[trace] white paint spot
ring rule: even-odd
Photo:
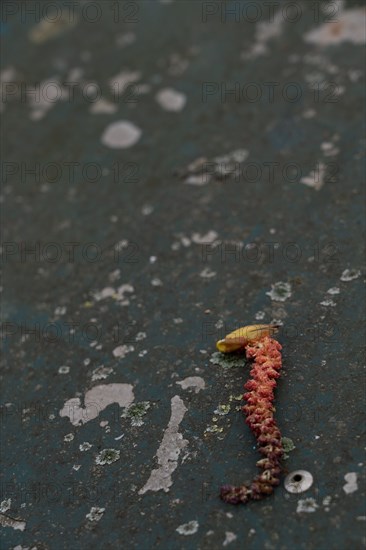
[[[318,505],[315,500],[315,499],[310,497],[310,498],[301,499],[298,501],[297,508],[297,513],[308,513],[315,512],[318,507]]]
[[[203,269],[200,273],[200,277],[207,279],[210,279],[216,276],[216,272],[212,271],[211,269],[207,267],[208,268]]]
[[[177,112],[181,111],[184,107],[186,103],[186,96],[182,93],[175,90],[171,88],[164,88],[157,93],[155,97],[156,100],[162,108],[168,111]]]
[[[332,299],[328,298],[319,303],[321,304],[320,305],[327,307],[335,307],[336,305],[336,304]]]
[[[65,365],[66,366],[60,366],[58,370],[58,373],[61,374],[68,374],[70,371],[70,367]]]
[[[344,478],[347,483],[343,486],[343,490],[344,490],[346,494],[350,494],[354,492],[358,489],[357,477],[357,473],[353,472],[352,472],[345,474]]]
[[[356,45],[360,45],[366,43],[365,9],[361,7],[342,11],[337,14],[336,21],[331,22],[327,22],[305,34],[304,38],[306,42],[322,46],[336,45],[345,42],[350,42]]]
[[[149,491],[156,491],[163,490],[167,493],[173,483],[172,478],[172,474],[176,469],[178,465],[178,459],[181,451],[189,444],[178,431],[180,423],[181,423],[187,410],[182,399],[177,395],[171,399],[171,416],[160,445],[156,453],[159,467],[151,472],[150,476],[147,482],[138,494],[143,494]]]
[[[132,71],[124,70],[113,77],[109,80],[109,84],[112,92],[115,95],[119,95],[123,94],[127,87],[132,84],[138,81],[141,77],[141,73],[138,71]]]
[[[271,286],[271,291],[266,292],[266,296],[267,295],[274,301],[284,302],[286,300],[292,295],[291,289],[292,291],[292,289],[290,284],[285,282],[278,282],[272,285]]]
[[[92,377],[92,381],[96,381],[106,379],[110,374],[114,373],[113,368],[111,367],[106,367],[102,365],[93,370]]]
[[[84,399],[85,407],[81,407],[81,401],[79,397],[72,398],[65,402],[63,409],[59,413],[61,417],[69,417],[72,424],[76,426],[86,423],[95,418],[110,404],[117,403],[122,407],[127,407],[134,401],[133,386],[129,384],[110,384],[97,386],[86,392]]]
[[[11,498],[10,498],[3,500],[0,504],[0,513],[4,513],[8,511],[11,507]]]
[[[79,445],[79,449],[81,452],[85,452],[89,451],[92,447],[93,445],[88,442],[83,442],[83,443]]]
[[[116,104],[103,98],[100,98],[92,104],[89,110],[90,114],[112,114],[116,113],[118,108]]]
[[[114,357],[119,358],[123,358],[129,353],[133,352],[134,350],[134,346],[130,345],[120,345],[113,350],[113,353]]]
[[[178,381],[175,383],[181,386],[183,390],[185,390],[189,388],[194,388],[195,393],[199,393],[200,390],[204,390],[205,388],[205,383],[204,379],[198,376],[194,376],[192,377],[188,377],[181,381]]]
[[[331,295],[337,295],[341,292],[340,291],[339,287],[332,287],[327,290],[327,293]]]
[[[301,178],[299,182],[303,184],[313,188],[318,191],[322,188],[325,182],[324,180],[326,172],[326,166],[323,162],[318,162],[317,168],[311,171],[309,175]]]
[[[361,274],[361,272],[360,270],[352,269],[348,269],[344,270],[340,278],[341,281],[345,282],[349,282],[353,280],[358,278]]]
[[[75,436],[74,435],[73,433],[69,433],[64,436],[64,440],[65,442],[69,442],[73,440]]]
[[[122,120],[112,123],[107,127],[102,135],[101,140],[104,145],[113,149],[123,149],[128,148],[136,144],[139,140],[142,134],[142,132],[137,126],[130,122]]]
[[[211,244],[217,240],[218,236],[217,232],[213,230],[209,230],[206,234],[202,235],[199,233],[193,233],[191,237],[192,242],[196,244]]]
[[[256,320],[263,320],[265,317],[265,312],[263,311],[258,311],[254,316]]]
[[[199,186],[206,185],[211,179],[211,175],[207,173],[202,172],[201,174],[193,174],[188,176],[184,181],[184,183],[190,185]]]
[[[151,280],[151,285],[155,287],[159,287],[163,286],[163,282],[158,278],[156,277]]]
[[[102,518],[105,511],[105,508],[97,507],[92,507],[89,513],[87,515],[86,513],[86,518],[90,521],[94,522],[98,522]]]
[[[185,536],[194,534],[198,531],[199,525],[198,521],[194,520],[191,521],[185,524],[180,525],[176,530],[180,535],[185,535]]]
[[[226,531],[225,534],[225,539],[223,543],[223,545],[224,547],[228,545],[232,542],[236,540],[237,539],[237,535],[232,532]]]

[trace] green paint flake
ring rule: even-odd
[[[285,453],[283,457],[285,459],[289,458],[289,455],[286,453],[293,451],[296,447],[293,442],[291,438],[285,437],[284,436],[281,440],[283,448]]]
[[[229,397],[229,401],[232,402],[233,400],[240,401],[243,399],[243,395],[241,394],[239,395],[235,395],[237,396],[231,395]]]
[[[123,418],[127,418],[131,420],[131,425],[135,427],[141,427],[144,423],[142,419],[146,414],[151,405],[149,401],[144,401],[134,404],[129,407],[125,409],[121,416]]]
[[[120,459],[120,451],[115,449],[109,448],[105,449],[104,449],[97,455],[95,460],[96,464],[102,465],[111,464],[116,461]]]
[[[244,354],[224,354],[220,352],[215,352],[211,355],[210,362],[225,368],[244,367],[246,364],[246,360]]]
[[[212,425],[207,427],[205,431],[207,433],[222,433],[223,431],[223,427],[219,427],[218,425],[214,424]]]
[[[232,407],[228,404],[226,405],[222,405],[220,404],[214,412],[216,414],[220,416],[222,416],[226,415],[230,412],[231,408]]]

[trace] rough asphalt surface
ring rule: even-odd
[[[3,1],[1,88],[3,119],[3,237],[2,474],[0,519],[3,549],[166,548],[301,550],[361,548],[365,541],[363,422],[364,418],[363,234],[365,14],[362,1],[302,2],[205,2],[188,0],[125,2],[81,2],[45,2]],[[276,417],[283,435],[295,444],[284,464],[286,471],[305,470],[313,474],[313,485],[300,495],[287,492],[282,482],[271,498],[235,508],[217,498],[221,484],[249,482],[257,472],[255,441],[238,408],[248,369],[241,357],[227,360],[215,352],[215,341],[241,325],[274,322],[282,324],[278,338],[283,346],[283,372],[276,391]]]

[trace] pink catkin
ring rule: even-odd
[[[263,470],[261,474],[257,475],[249,486],[239,486],[225,485],[221,487],[221,499],[232,504],[244,504],[251,500],[259,500],[268,495],[272,494],[275,486],[279,485],[280,480],[281,466],[280,462],[284,452],[281,440],[281,434],[273,415],[274,411],[273,403],[276,380],[280,375],[280,370],[282,365],[281,346],[277,341],[269,337],[264,338],[246,346],[246,358],[254,360],[250,374],[252,378],[243,386],[247,391],[242,398],[248,403],[241,408],[246,416],[246,422],[256,437],[260,452],[264,457],[255,464]]]

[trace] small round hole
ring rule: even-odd
[[[298,482],[300,482],[302,480],[302,476],[300,474],[296,474],[295,476],[294,474],[293,481]]]

